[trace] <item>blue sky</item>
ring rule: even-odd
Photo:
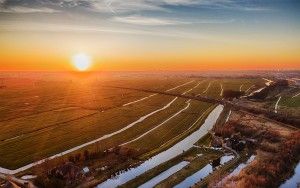
[[[40,18],[45,17],[56,19],[64,15],[61,19],[71,21],[79,17],[84,20],[94,19],[101,20],[109,20],[110,22],[123,23],[135,25],[158,26],[193,24],[213,24],[233,22],[249,22],[249,24],[259,22],[290,22],[299,25],[300,7],[300,1],[294,0],[126,0],[50,0],[0,0],[0,4],[1,20],[10,19],[22,15],[26,19],[38,15]]]

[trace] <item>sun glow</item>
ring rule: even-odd
[[[83,53],[78,53],[80,54],[75,54],[72,58],[72,62],[75,67],[78,71],[85,71],[89,69],[91,65],[91,58],[87,55]]]

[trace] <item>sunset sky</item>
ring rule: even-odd
[[[100,71],[115,71],[180,70],[206,70],[287,69],[300,69],[300,0],[294,0],[73,0],[0,0],[0,70],[73,70],[72,58],[75,54],[82,53],[87,54],[93,62],[91,70]]]

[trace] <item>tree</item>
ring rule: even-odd
[[[75,163],[75,157],[71,155],[71,156],[68,157],[69,162],[71,162]]]
[[[78,162],[79,162],[81,158],[81,154],[79,153],[75,155],[75,161]]]
[[[84,150],[84,159],[85,161],[89,159],[89,151],[88,150]]]
[[[245,92],[241,91],[228,90],[224,90],[223,95],[223,97],[228,98],[238,98],[245,94]]]

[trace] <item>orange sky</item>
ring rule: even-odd
[[[186,45],[183,49],[170,48],[165,44],[165,50],[154,50],[148,46],[143,49],[133,45],[129,48],[121,49],[120,44],[113,51],[114,47],[109,47],[110,50],[103,50],[103,47],[99,47],[99,53],[96,48],[85,49],[79,48],[78,52],[76,49],[68,50],[69,44],[61,44],[56,47],[52,42],[46,44],[44,41],[34,44],[22,42],[5,46],[1,45],[0,50],[1,61],[0,70],[44,70],[42,71],[53,70],[64,71],[75,70],[71,60],[76,53],[83,52],[92,57],[92,65],[90,70],[95,71],[125,71],[172,70],[176,71],[189,70],[241,70],[270,69],[274,70],[281,69],[300,69],[300,64],[299,49],[293,46],[285,47],[271,47],[265,50],[266,47],[251,49],[255,44],[242,48],[244,45],[227,44],[226,46],[220,45],[208,48],[196,47],[192,44]]]
[[[51,4],[47,1],[41,0],[40,3],[30,0],[26,5],[18,1],[2,6],[6,1],[0,3],[0,70],[6,71],[15,70],[69,71],[75,70],[71,60],[76,53],[84,53],[90,56],[93,64],[90,71],[142,71],[165,70],[175,71],[192,70],[241,70],[270,69],[275,70],[282,69],[291,70],[300,69],[300,30],[298,4],[288,0],[284,4],[271,1],[249,4],[241,4],[237,1],[222,1],[215,3],[204,4],[188,0],[176,1],[163,1],[141,0],[136,4],[127,4],[122,1],[115,0],[108,9],[101,9],[102,1],[94,1],[95,5],[88,10],[83,7],[64,7],[60,4]],[[26,7],[31,3],[33,8]],[[169,4],[168,8],[163,5]]]

